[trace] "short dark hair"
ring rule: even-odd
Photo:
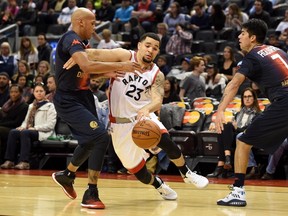
[[[249,35],[250,36],[255,35],[256,37],[256,41],[259,43],[263,43],[265,41],[268,28],[266,23],[262,20],[253,18],[253,19],[248,20],[247,22],[242,25],[242,28],[246,29]]]
[[[143,41],[148,37],[153,38],[151,39],[157,40],[160,44],[161,42],[161,41],[159,37],[156,33],[150,32],[143,34],[140,39],[139,41],[142,42]]]
[[[10,86],[10,90],[14,87],[18,88],[18,90],[22,95],[23,91],[23,88],[17,84],[13,84]]]

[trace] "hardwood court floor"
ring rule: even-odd
[[[81,199],[87,183],[84,171],[78,174],[75,184],[75,188],[78,194],[77,200],[71,200],[66,197],[58,185],[54,183],[50,176],[53,171],[12,171],[0,170],[0,215],[31,216],[72,216],[85,215],[108,216],[164,216],[168,215],[173,216],[200,215],[231,216],[264,216],[269,215],[281,216],[287,215],[288,209],[287,205],[288,197],[288,181],[282,180],[265,182],[257,180],[247,182],[246,188],[248,205],[243,208],[216,206],[216,199],[222,198],[228,194],[227,184],[231,184],[233,180],[219,180],[215,179],[211,180],[211,184],[205,189],[199,190],[192,186],[182,183],[180,176],[161,176],[178,194],[178,201],[166,201],[161,198],[157,191],[150,186],[144,185],[137,181],[133,176],[104,174],[99,181],[99,187],[101,198],[106,206],[106,210],[99,210],[85,209],[80,207]]]

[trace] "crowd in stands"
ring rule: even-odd
[[[105,21],[111,21],[110,29],[105,29],[99,34],[95,33],[93,37],[97,43],[95,48],[111,49],[121,47],[131,49],[137,49],[137,42],[142,34],[149,31],[156,32],[161,40],[160,52],[155,62],[166,77],[165,84],[165,92],[163,104],[167,104],[177,101],[187,101],[192,109],[194,99],[200,97],[209,97],[219,100],[227,83],[231,80],[236,71],[237,65],[245,54],[240,51],[237,42],[237,37],[241,28],[241,24],[252,18],[263,19],[269,27],[269,33],[266,43],[288,51],[288,3],[284,0],[178,0],[77,0],[0,0],[0,29],[12,24],[17,24],[19,28],[20,44],[19,49],[13,52],[8,42],[2,41],[0,45],[0,108],[0,144],[2,168],[16,168],[29,169],[29,159],[26,152],[20,154],[20,162],[16,167],[15,146],[6,146],[16,139],[15,130],[22,128],[35,130],[40,133],[32,133],[27,135],[33,140],[42,138],[42,127],[36,125],[36,121],[31,123],[31,109],[35,118],[37,112],[53,109],[53,97],[56,87],[52,69],[53,65],[52,53],[53,49],[46,36],[51,33],[60,35],[71,28],[71,14],[79,7],[87,7],[96,15],[97,25]],[[226,150],[220,153],[218,165],[210,177],[217,177],[224,172],[225,164],[229,163],[229,170],[233,165],[229,156],[233,154],[232,146],[240,127],[240,120],[236,117],[236,123],[227,124],[229,135],[233,134]],[[242,101],[241,110],[245,109],[245,91],[264,99],[266,95],[259,91],[256,84],[246,80],[238,94]],[[105,92],[107,84],[105,80],[91,79],[91,88],[100,103],[108,99]],[[45,85],[45,94],[42,99],[36,95],[35,88]],[[56,120],[56,115],[42,121],[50,121],[49,129],[52,135]],[[266,172],[267,180],[275,172],[275,168]],[[33,44],[30,36],[37,37],[37,44]],[[22,109],[16,119],[14,109]],[[27,120],[32,126],[28,127]],[[49,130],[45,127],[45,134]],[[20,139],[20,143],[27,142]],[[287,148],[286,141],[283,148]],[[236,116],[242,115],[241,111]]]

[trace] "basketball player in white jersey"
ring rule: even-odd
[[[177,199],[177,193],[167,185],[157,176],[153,176],[147,169],[145,163],[148,156],[144,149],[142,149],[135,145],[132,139],[132,128],[138,120],[145,118],[149,118],[158,124],[162,131],[161,139],[158,146],[165,151],[170,159],[178,168],[185,183],[191,183],[198,188],[205,188],[209,183],[208,179],[193,172],[188,168],[181,152],[174,142],[171,139],[165,127],[158,119],[154,112],[161,108],[164,92],[164,75],[153,61],[159,52],[160,40],[158,36],[154,33],[146,33],[140,39],[137,52],[126,50],[121,48],[109,50],[90,49],[86,50],[90,59],[95,61],[116,62],[123,62],[127,61],[138,62],[142,68],[142,72],[135,71],[135,73],[126,73],[115,79],[110,79],[110,87],[109,98],[110,112],[111,132],[114,148],[124,167],[134,174],[138,180],[145,184],[152,184],[158,191],[163,199],[172,200]],[[70,60],[63,66],[68,69],[74,63]]]

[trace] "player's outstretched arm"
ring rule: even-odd
[[[116,48],[114,49],[87,49],[85,50],[88,55],[89,59],[94,61],[107,62],[123,62],[128,61],[131,59],[131,55],[132,55],[130,51],[126,49],[120,48]]]
[[[86,52],[77,52],[72,55],[72,57],[64,64],[63,68],[68,69],[72,68],[75,64],[79,65],[82,71],[87,72],[85,73],[95,74],[111,72],[117,71],[124,72],[134,72],[135,70],[139,71],[143,71],[142,70],[139,64],[135,62],[126,61],[120,62],[121,61],[108,62],[104,62],[100,61],[100,58],[97,62],[95,61],[89,60],[88,55]],[[113,60],[112,58],[108,58],[109,60]]]
[[[240,86],[244,81],[245,80],[245,76],[240,73],[236,73],[233,78],[227,85],[225,89],[219,105],[218,108],[215,122],[216,130],[219,133],[221,133],[224,128],[223,129],[223,124],[227,122],[225,122],[224,112],[229,103],[232,101],[237,93]]]

